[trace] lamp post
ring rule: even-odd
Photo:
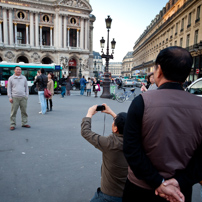
[[[98,80],[99,78],[99,64],[98,66]]]
[[[94,77],[98,77],[97,76],[96,72],[97,74],[96,67],[96,61],[94,61],[94,69],[93,74],[94,72]]]
[[[106,54],[104,54],[103,50],[105,42],[104,38],[102,36],[102,40],[101,38],[100,43],[102,51],[101,50],[102,54],[101,57],[106,59],[106,64],[104,76],[103,87],[103,91],[101,96],[99,97],[104,98],[111,98],[110,90],[110,86],[109,71],[109,60],[112,59],[113,59],[114,50],[115,48],[116,42],[113,38],[113,41],[111,41],[111,45],[112,53],[113,54],[109,55],[109,31],[111,27],[111,24],[112,20],[109,15],[107,19],[105,19],[107,31],[108,31],[107,41],[107,45]]]
[[[80,57],[79,61],[80,59],[80,64],[79,75],[80,80],[82,76],[81,66],[81,63],[82,59]]]

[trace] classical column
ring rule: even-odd
[[[34,46],[34,23],[33,16],[33,12],[30,12],[30,46]]]
[[[68,28],[68,35],[67,33],[68,39],[68,44],[67,45],[69,48],[70,44],[70,42],[69,44],[70,40],[70,34],[69,36],[70,33],[69,32],[70,28]]]
[[[85,22],[85,48],[87,51],[88,47],[88,19],[86,19]]]
[[[28,38],[29,34],[29,30],[28,32],[29,28],[29,24],[26,24],[26,45],[29,45],[29,36]]]
[[[66,38],[67,40],[66,31],[67,31],[66,28],[67,20],[65,15],[64,17],[64,28],[63,32],[64,31],[63,36],[64,40],[63,38],[64,41],[63,46],[65,49],[67,45],[66,42],[67,44]]]
[[[42,26],[40,26],[40,46],[42,46]]]
[[[61,48],[62,46],[62,15],[59,15],[59,27],[58,31],[59,31],[58,35],[59,41],[59,46],[57,47]]]
[[[58,47],[58,37],[59,39],[58,30],[58,17],[57,8],[56,11],[54,22],[54,45],[57,49]]]
[[[8,33],[7,18],[7,9],[5,8],[3,8],[3,24],[4,38],[4,44],[8,44]]]
[[[50,27],[50,46],[54,45],[53,44],[52,42],[53,42],[52,32],[53,28],[54,27]]]
[[[77,29],[77,49],[79,46],[79,29]]]
[[[0,44],[2,44],[2,21],[0,21]]]
[[[84,39],[83,41],[84,37],[84,20],[85,19],[81,18],[81,24],[80,37],[80,48],[84,49]]]
[[[12,13],[12,9],[9,9],[9,35],[10,45],[13,45],[13,24]]]
[[[15,45],[17,45],[17,23],[14,23],[15,27]]]
[[[38,13],[35,13],[35,44],[37,48],[39,45],[39,24],[38,17]]]
[[[93,50],[93,26],[91,26],[90,29],[91,33],[90,40],[90,52],[94,51]]]

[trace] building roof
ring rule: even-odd
[[[129,51],[123,59],[123,60],[129,58],[133,58],[133,51]]]
[[[96,59],[102,59],[100,53],[98,52],[93,51],[93,58]]]

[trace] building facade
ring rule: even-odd
[[[126,77],[131,78],[132,74],[133,60],[133,53],[131,50],[130,53],[129,51],[123,59],[122,64],[122,70],[121,75],[122,73],[122,77]]]
[[[159,13],[151,23],[142,34],[136,42],[133,51],[133,67],[132,71],[139,70],[144,73],[148,73],[154,71],[154,63],[157,56],[160,51],[165,48],[171,46],[180,46],[187,49],[193,57],[194,61],[193,67],[190,75],[188,79],[192,81],[202,76],[202,0],[170,0],[166,5]]]
[[[0,61],[34,63],[41,63],[48,64],[52,63],[59,64],[63,67],[63,73],[74,77],[78,77],[80,65],[81,66],[82,74],[88,76],[92,70],[93,66],[93,23],[96,17],[91,14],[92,8],[88,0],[8,0],[0,0],[0,47],[1,51],[0,56]]]
[[[117,77],[121,76],[122,68],[122,62],[109,62],[109,71],[111,74],[111,76],[116,77]]]
[[[94,77],[96,74],[96,77],[100,77],[104,72],[104,68],[102,60],[102,58],[99,52],[97,52],[93,51],[93,59],[94,69],[93,67]]]

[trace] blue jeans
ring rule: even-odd
[[[47,108],[46,104],[46,100],[44,96],[44,91],[38,91],[39,99],[40,99],[41,107],[42,114],[45,114],[46,112],[46,108]]]
[[[107,195],[101,192],[100,188],[98,188],[97,191],[94,196],[91,200],[90,202],[122,202],[122,198],[120,197],[115,197]]]
[[[64,96],[66,91],[66,87],[65,86],[61,86],[61,94],[63,98]]]
[[[83,85],[81,85],[80,88],[80,95],[83,95],[84,94],[84,90],[85,86]]]

